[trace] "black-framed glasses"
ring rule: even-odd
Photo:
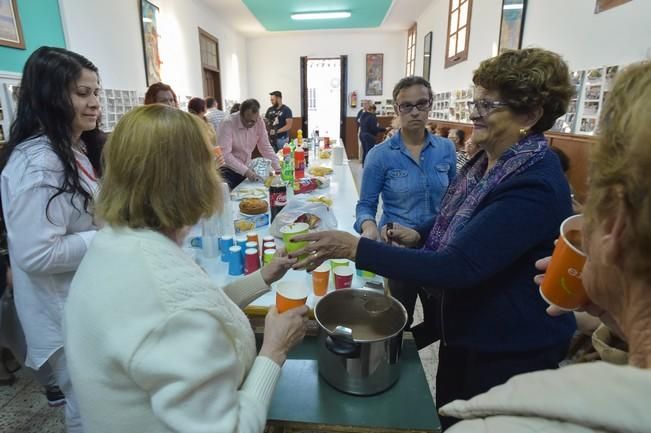
[[[410,103],[406,102],[404,103],[398,104],[398,108],[401,114],[408,114],[412,112],[414,107],[419,111],[424,112],[422,111],[427,111],[431,108],[432,104],[432,100],[431,99],[424,101],[420,101],[415,104]]]
[[[509,106],[504,102],[496,100],[492,101],[481,99],[479,100],[471,100],[467,102],[468,109],[471,113],[476,109],[478,113],[482,118],[486,116],[496,109]]]

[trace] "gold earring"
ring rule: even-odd
[[[526,128],[520,128],[519,131],[520,137],[522,138],[526,137],[529,132],[530,131]]]

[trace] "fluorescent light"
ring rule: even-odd
[[[351,13],[347,11],[339,11],[335,12],[322,12],[300,13],[295,13],[290,16],[294,20],[308,20],[331,19],[338,19],[349,18],[351,15]]]
[[[147,17],[143,17],[143,19],[142,19],[144,23],[151,23],[154,21],[151,18]]]
[[[505,10],[514,10],[523,9],[523,4],[507,4],[509,5],[504,5],[503,8]]]

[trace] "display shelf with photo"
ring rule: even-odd
[[[457,122],[467,123],[471,123],[470,116],[470,111],[468,107],[468,102],[473,100],[474,94],[474,87],[470,87],[466,89],[459,89],[453,92],[454,97],[453,100],[453,110],[451,110],[451,119]]]
[[[102,121],[101,128],[106,131],[112,131],[117,123],[123,115],[127,113],[132,109],[144,103],[144,95],[139,95],[135,90],[107,89],[103,89],[100,93],[100,103],[102,111]]]
[[[452,92],[442,92],[438,93],[435,93],[433,99],[432,107],[430,115],[431,118],[437,120],[450,120],[451,100]]]

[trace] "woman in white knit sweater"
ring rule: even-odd
[[[256,358],[254,336],[248,321],[238,305],[269,289],[269,284],[283,276],[292,261],[282,256],[260,271],[221,290],[178,246],[187,228],[220,207],[222,199],[212,153],[204,127],[196,117],[177,109],[159,105],[139,107],[125,115],[114,130],[104,151],[105,168],[102,188],[94,209],[108,225],[98,232],[74,277],[65,309],[65,344],[73,386],[78,396],[84,428],[89,433],[112,432],[263,432],[268,406],[288,350],[304,338],[307,307],[301,307],[279,315],[273,307],[266,319],[264,342]]]

